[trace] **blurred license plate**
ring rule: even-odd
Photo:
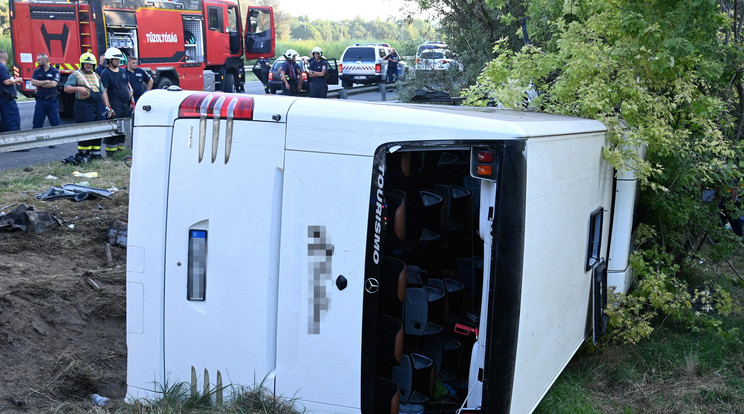
[[[357,79],[366,79],[366,76],[355,76],[352,78]]]

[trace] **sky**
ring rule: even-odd
[[[406,3],[411,3],[404,0],[348,0],[344,1],[332,0],[279,0],[279,8],[283,11],[295,16],[307,15],[312,20],[318,19],[340,21],[340,20],[353,19],[356,15],[360,16],[365,20],[373,20],[378,17],[383,20],[385,20],[395,16],[396,18],[403,17],[399,11]],[[407,6],[410,10],[410,4]]]

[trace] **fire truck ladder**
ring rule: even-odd
[[[90,52],[94,53],[93,50],[93,41],[92,28],[90,16],[90,5],[87,3],[78,3],[78,7],[76,8],[78,15],[80,41],[81,53]]]

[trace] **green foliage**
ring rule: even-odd
[[[5,50],[8,52],[9,57],[7,66],[11,69],[14,63],[14,58],[11,38],[10,37],[0,36],[0,49]]]
[[[475,84],[464,93],[468,105],[498,105],[522,110],[527,90],[536,90],[540,94],[529,103],[530,109],[601,120],[607,127],[610,145],[604,149],[603,157],[619,171],[632,170],[642,183],[641,201],[645,228],[651,237],[631,263],[639,279],[636,291],[619,299],[622,307],[610,309],[611,321],[617,339],[634,342],[649,335],[654,325],[667,317],[677,320],[689,320],[689,329],[710,328],[715,330],[718,324],[715,314],[725,314],[729,309],[730,297],[711,281],[705,280],[699,290],[690,287],[682,276],[692,269],[687,255],[710,236],[722,242],[714,245],[709,253],[720,257],[737,242],[720,225],[717,209],[718,202],[737,175],[736,168],[741,162],[741,144],[736,134],[742,130],[744,89],[739,79],[741,52],[722,36],[732,25],[732,20],[720,12],[719,3],[711,0],[689,2],[625,0],[598,0],[579,2],[564,2],[560,9],[552,1],[531,2],[525,14],[538,19],[532,44],[516,49],[513,42],[505,38],[495,43],[492,60],[488,62]],[[712,203],[702,201],[702,189],[716,189],[718,196]],[[716,312],[701,312],[696,306],[708,299]],[[645,159],[636,149],[643,146],[647,149]]]
[[[10,31],[9,8],[9,2],[5,1],[0,3],[0,36],[5,37],[10,37]]]
[[[415,71],[412,67],[415,62],[408,62],[411,67],[407,75],[402,79],[397,82],[396,87],[397,99],[403,102],[413,102],[413,99],[417,92],[428,92],[439,91],[448,93],[452,97],[459,97],[466,84],[464,75],[456,67],[452,66],[449,70],[431,72]]]
[[[715,330],[690,331],[685,325],[667,319],[652,336],[632,344],[611,344],[598,348],[588,345],[571,361],[535,411],[537,413],[577,412],[620,413],[724,413],[741,412],[744,405],[744,382],[741,375],[741,368],[744,364],[744,332],[739,328],[744,322],[742,313],[734,313],[720,317],[720,333]],[[742,289],[734,289],[738,302],[742,299]]]
[[[292,37],[297,39],[306,40],[318,41],[322,39],[321,32],[309,23],[303,22],[295,22],[292,24],[291,33]]]
[[[635,344],[649,336],[654,330],[653,325],[662,319],[669,318],[683,327],[692,331],[707,329],[725,334],[721,329],[722,317],[728,316],[737,308],[731,295],[719,285],[705,285],[693,288],[676,276],[680,274],[680,265],[676,263],[673,255],[665,251],[659,245],[653,244],[637,251],[631,255],[630,263],[638,279],[637,287],[627,294],[612,295],[611,302],[607,309],[613,340]],[[637,240],[641,245],[646,242],[652,242],[656,236],[655,230],[642,224],[637,233]]]

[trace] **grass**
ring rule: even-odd
[[[236,388],[228,385],[220,388],[213,388],[201,393],[194,393],[189,383],[182,382],[171,386],[167,384],[161,387],[160,393],[162,396],[155,400],[136,402],[130,405],[121,405],[112,412],[120,414],[154,414],[177,413],[206,414],[212,413],[221,414],[237,414],[241,413],[262,414],[298,414],[302,412],[295,408],[293,399],[274,396],[269,389],[260,384],[254,387],[244,387]],[[227,397],[227,401],[223,400],[223,396]]]
[[[90,186],[101,188],[115,187],[119,189],[127,189],[129,184],[129,169],[123,161],[124,156],[130,154],[127,152],[118,154],[110,159],[106,159],[78,166],[56,162],[44,165],[29,166],[22,169],[8,170],[0,173],[0,200],[6,194],[25,194],[27,204],[34,201],[34,196],[39,192],[39,188],[46,188],[54,186],[60,186],[67,183],[76,183],[87,181]],[[98,178],[73,177],[75,170],[82,173],[94,171],[98,173]],[[50,176],[56,177],[58,179],[46,178]]]
[[[744,332],[740,328],[744,323],[744,315],[740,312],[725,319],[720,333],[711,331],[692,332],[681,326],[666,321],[650,338],[634,346],[626,345],[610,345],[597,349],[588,344],[577,354],[537,408],[536,413],[744,413]],[[739,287],[736,292],[740,304],[744,293]]]

